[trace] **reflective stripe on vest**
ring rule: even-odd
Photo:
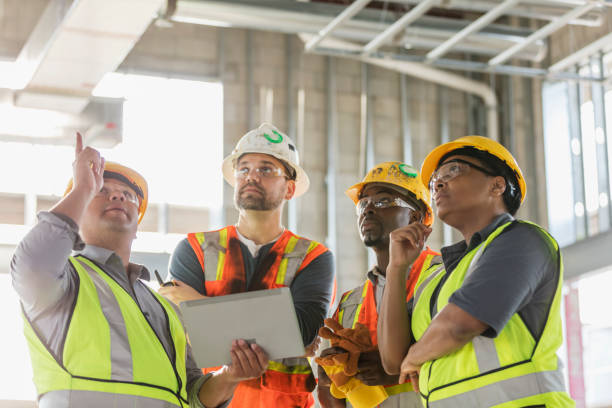
[[[421,392],[429,407],[455,407],[459,406],[482,407],[508,407],[544,404],[557,407],[570,407],[574,404],[564,391],[563,376],[555,353],[562,340],[560,316],[560,296],[562,285],[562,266],[557,244],[545,231],[536,226],[554,246],[559,256],[559,273],[556,290],[542,335],[539,339],[534,339],[518,314],[514,315],[495,339],[482,336],[477,337],[457,351],[433,361],[426,362],[421,368],[420,383]],[[421,338],[434,316],[447,304],[450,297],[474,270],[480,257],[489,243],[509,226],[512,222],[499,227],[480,245],[465,255],[442,284],[442,280],[446,273],[443,266],[429,268],[417,284],[412,322],[412,330],[417,341]],[[432,296],[439,285],[440,289],[431,311]]]
[[[533,372],[532,373],[517,377],[505,379],[476,389],[472,391],[463,393],[441,400],[428,402],[428,407],[433,408],[479,407],[494,407],[508,402],[520,400],[541,394],[543,389],[547,392],[565,392],[565,387],[563,374],[558,370],[553,371]],[[558,407],[552,404],[545,406]],[[527,406],[522,404],[519,406]]]
[[[245,279],[244,271],[234,269],[244,265],[238,266],[234,257],[242,257],[242,251],[236,254],[231,251],[241,251],[239,247],[234,246],[229,240],[238,239],[237,232],[234,226],[229,226],[220,230],[200,233],[188,234],[188,240],[203,267],[207,295],[215,296],[233,293],[235,289],[225,283],[237,278]],[[259,387],[266,388],[266,395],[273,391],[283,394],[292,401],[281,403],[293,405],[304,398],[304,394],[308,394],[307,399],[311,400],[310,393],[315,385],[311,367],[306,358],[292,358],[270,361],[266,372],[256,384],[252,381],[242,382],[235,391],[232,406],[242,404],[244,394],[250,399],[261,397],[259,401],[264,401],[264,396],[256,393]],[[261,286],[273,288],[290,286],[296,275],[317,256],[327,250],[324,246],[317,242],[300,237],[286,230],[270,249],[277,253],[277,257],[267,271]],[[259,403],[254,401],[248,401],[251,406],[257,407]],[[243,287],[248,290],[245,282]],[[214,292],[208,290],[214,287]],[[213,274],[208,271],[217,271]]]
[[[151,292],[160,304],[168,320],[176,362],[172,362],[159,339],[135,301],[124,289],[94,263],[83,257],[69,258],[79,278],[78,289],[72,314],[67,329],[62,353],[58,356],[52,355],[24,314],[24,329],[32,360],[35,386],[39,395],[61,390],[75,390],[96,392],[103,398],[104,393],[139,396],[161,400],[177,406],[187,405],[185,354],[186,340],[183,328],[173,308],[161,296]]]
[[[227,227],[217,231],[212,231],[194,234],[201,247],[204,259],[204,271],[216,271],[216,274],[204,273],[206,281],[215,281],[222,280],[225,264],[225,260],[229,238],[228,229],[233,227]],[[289,239],[283,251],[284,251],[275,279],[276,284],[285,286],[289,286],[295,277],[306,257],[311,251],[321,244],[320,243],[293,235]]]

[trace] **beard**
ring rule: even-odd
[[[363,243],[366,247],[373,248],[378,248],[387,247],[388,249],[389,243],[389,235],[377,230],[373,231],[371,230],[362,235],[362,239]]]
[[[235,200],[236,207],[239,209],[261,211],[268,211],[276,209],[283,203],[283,197],[269,197],[264,189],[254,184],[248,184],[238,191],[238,194]],[[248,187],[258,189],[259,195],[251,193],[243,193],[243,190]]]

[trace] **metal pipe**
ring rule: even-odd
[[[385,68],[411,76],[448,87],[477,95],[483,99],[487,110],[487,135],[492,139],[498,141],[499,137],[498,128],[498,103],[497,98],[493,89],[483,83],[468,79],[464,77],[433,68],[423,64],[404,61],[390,60],[380,59],[360,56],[355,58],[367,63]]]
[[[363,50],[363,54],[367,55],[377,50],[380,46],[384,45],[387,41],[413,22],[419,18],[429,10],[436,3],[440,0],[424,0],[412,9],[366,45]]]
[[[514,6],[520,1],[518,0],[505,0],[505,1],[489,11],[470,24],[437,47],[431,51],[426,56],[426,62],[429,63],[443,55],[456,44],[469,35],[475,32],[479,31],[487,25],[491,23],[501,15]]]
[[[350,19],[366,6],[371,0],[356,0],[340,14],[332,20],[329,24],[319,31],[318,35],[311,39],[305,46],[305,52],[310,52],[337,27],[345,21]]]
[[[530,35],[525,39],[506,50],[488,61],[488,66],[495,66],[504,62],[528,45],[538,40],[546,37],[562,27],[569,21],[578,17],[596,7],[599,3],[592,2],[594,3],[587,3],[568,12],[558,19],[551,22]]]

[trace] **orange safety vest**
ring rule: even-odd
[[[337,309],[333,317],[344,327],[354,328],[357,322],[358,322],[368,327],[372,344],[377,347],[377,326],[378,314],[375,301],[374,284],[367,278],[365,283],[361,286],[347,292],[343,294]],[[412,265],[406,284],[407,290],[407,301],[411,299],[413,295],[415,285],[422,271],[427,269],[434,263],[440,263],[432,260],[437,256],[441,255],[427,247],[419,256]],[[403,384],[389,385],[385,386],[388,395],[394,395],[402,392],[413,391],[412,384],[409,382]]]
[[[298,236],[287,230],[281,236],[273,245],[260,264],[247,288],[246,275],[239,238],[235,226],[228,226],[219,230],[215,231],[188,234],[188,240],[199,261],[205,276],[205,287],[207,296],[218,296],[256,290],[288,287],[296,276],[317,257],[328,250],[324,245]],[[309,364],[305,358],[286,359],[271,361],[265,373],[259,378],[243,381],[236,388],[230,407],[258,407],[262,408],[277,407],[310,407],[314,405],[314,399],[312,395],[316,382]],[[206,373],[216,368],[202,370]],[[334,298],[336,288],[334,283]]]

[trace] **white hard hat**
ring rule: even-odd
[[[236,183],[234,175],[234,170],[237,160],[243,155],[249,153],[258,153],[270,155],[282,161],[295,170],[296,178],[295,177],[296,188],[294,197],[297,197],[305,193],[309,187],[309,179],[304,170],[300,167],[298,153],[295,145],[291,139],[272,125],[267,123],[263,123],[259,127],[248,132],[240,139],[232,153],[225,158],[222,165],[222,171],[225,179],[233,188]]]

